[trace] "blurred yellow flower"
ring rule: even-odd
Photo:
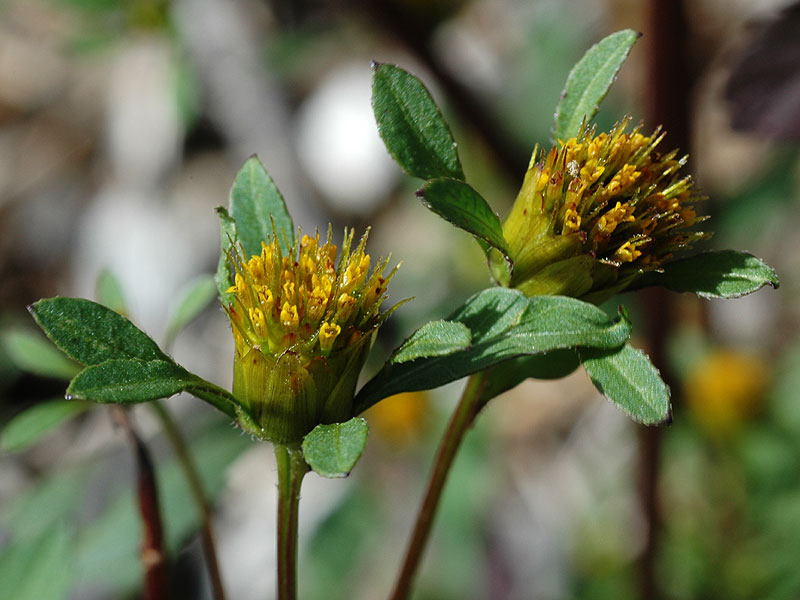
[[[322,244],[318,232],[314,238],[305,234],[285,256],[278,242],[262,243],[262,252],[247,259],[241,248],[229,257],[236,267],[235,284],[228,290],[235,298],[226,309],[231,323],[236,347],[233,392],[248,408],[262,430],[252,433],[281,444],[297,443],[317,424],[343,421],[351,418],[354,389],[375,333],[391,311],[380,313],[380,306],[386,295],[387,286],[396,269],[384,277],[388,259],[379,262],[370,275],[370,255],[365,253],[366,232],[352,253],[353,231],[345,232],[342,256],[336,264],[338,249],[332,242],[330,227],[326,241]]]
[[[600,302],[629,286],[636,277],[647,271],[655,270],[673,257],[673,253],[710,234],[685,230],[707,218],[697,216],[693,204],[702,198],[694,194],[691,176],[679,174],[686,158],[677,159],[677,150],[661,156],[655,149],[664,136],[658,129],[650,136],[641,135],[638,127],[626,134],[630,119],[626,118],[615,126],[611,132],[596,134],[596,128],[584,129],[577,137],[562,141],[548,152],[535,148],[521,190],[502,228],[515,267],[509,281],[503,281],[503,260],[498,256],[493,259],[493,270],[503,282],[530,295],[559,294]]]
[[[692,370],[684,383],[686,402],[691,414],[706,431],[715,435],[725,435],[735,432],[745,420],[754,415],[761,406],[768,379],[768,369],[763,361],[753,356],[732,350],[718,350],[712,352]]]
[[[390,443],[398,445],[410,442],[422,430],[427,412],[428,398],[426,393],[417,391],[398,394],[384,399],[369,409],[365,415],[375,435],[384,438]]]

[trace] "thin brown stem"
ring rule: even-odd
[[[154,466],[147,448],[133,428],[128,418],[127,412],[122,407],[114,406],[112,412],[114,419],[126,432],[133,446],[137,467],[137,492],[139,509],[143,527],[143,540],[141,550],[141,560],[145,573],[144,600],[167,600],[169,596],[166,557],[163,541],[163,528],[159,505]]]
[[[190,491],[201,517],[201,533],[203,541],[203,547],[213,593],[216,600],[222,600],[226,599],[216,551],[215,539],[213,531],[213,515],[212,508],[195,465],[189,453],[188,447],[182,434],[168,411],[160,401],[154,401],[151,405],[155,411],[162,425],[164,432],[172,446],[180,466],[189,485]]]
[[[481,400],[483,391],[486,384],[485,372],[472,376],[468,381],[457,407],[452,416],[439,447],[423,500],[419,510],[413,532],[408,544],[403,564],[392,594],[392,600],[404,600],[409,597],[414,579],[422,559],[445,483],[457,452],[464,437],[482,406]]]
[[[278,566],[277,595],[278,600],[295,600],[297,596],[297,545],[299,502],[302,479],[309,469],[299,449],[276,444],[274,448],[276,457],[278,476],[277,553]]]

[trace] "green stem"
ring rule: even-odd
[[[309,469],[299,448],[292,448],[274,443],[278,474],[277,548],[278,570],[277,587],[277,600],[295,600],[297,596],[297,550],[298,518],[300,491],[303,477]]]
[[[438,450],[428,484],[406,552],[403,564],[392,595],[391,600],[404,600],[408,598],[428,540],[435,515],[447,477],[463,438],[483,405],[482,399],[483,391],[487,382],[485,371],[473,376],[469,379],[456,409],[452,416]]]
[[[215,600],[226,600],[214,539],[212,522],[213,518],[211,506],[200,478],[182,434],[168,411],[160,401],[155,401],[151,403],[162,425],[164,431],[172,446],[190,488],[190,491],[201,517],[201,533],[203,540],[203,546],[211,584]]]

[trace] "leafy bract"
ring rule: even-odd
[[[605,97],[619,70],[634,44],[642,34],[629,29],[611,34],[591,47],[570,72],[560,100],[556,108],[553,141],[564,140],[577,136],[584,121],[589,122],[596,114],[600,103]]]
[[[646,355],[627,344],[617,350],[581,349],[580,354],[585,370],[599,391],[628,415],[638,422],[649,425],[662,424],[671,420],[670,394],[668,386],[662,380],[658,371]]]
[[[61,297],[38,300],[29,307],[31,314],[50,339],[70,357],[85,365],[94,365],[112,359],[123,359],[158,360],[173,362],[159,348],[155,342],[126,318],[100,304],[84,299]]]
[[[440,216],[454,225],[472,234],[489,245],[497,249],[507,257],[509,253],[499,218],[480,194],[467,183],[450,178],[439,178],[427,182],[417,193],[427,207]]]
[[[260,253],[262,241],[268,241],[276,235],[284,253],[288,253],[294,242],[294,225],[283,198],[277,187],[264,166],[256,156],[251,156],[244,164],[237,174],[230,195],[230,213],[235,222],[238,239],[248,256]]]
[[[359,459],[362,454],[368,438],[368,425],[364,419],[357,417],[343,423],[325,424],[316,426],[303,440],[302,449],[305,460],[316,473],[329,478],[338,478],[347,476]]]
[[[779,280],[775,271],[760,259],[748,253],[730,250],[722,250],[702,253],[666,264],[661,272],[649,272],[634,282],[633,287],[638,288],[654,285],[659,285],[676,292],[691,292],[707,298],[736,298],[756,291],[767,284],[775,288],[779,287]]]
[[[387,64],[373,64],[372,104],[379,132],[389,152],[397,162],[409,175],[425,179],[448,177],[464,181],[464,176],[452,134],[440,111],[426,88],[416,77],[396,66]]]
[[[236,223],[224,207],[217,207],[216,211],[220,220],[220,233],[221,247],[217,270],[215,277],[215,282],[217,286],[219,297],[222,304],[227,307],[231,305],[233,301],[233,293],[227,292],[234,283],[235,271],[228,256],[233,252],[233,245],[237,239],[237,234]]]
[[[444,321],[462,325],[470,332],[469,344],[464,333],[452,336],[450,353],[439,333],[441,326],[425,325],[396,350],[378,373],[361,389],[356,398],[356,413],[363,411],[384,397],[403,392],[434,388],[514,358],[581,346],[610,349],[620,347],[630,337],[631,327],[627,318],[613,319],[596,306],[572,298],[556,296],[527,297],[517,290],[499,287],[483,290],[471,298]],[[453,333],[457,326],[450,326]]]

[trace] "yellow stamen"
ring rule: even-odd
[[[629,241],[619,247],[615,253],[614,257],[622,262],[632,262],[638,258],[642,253]]]

